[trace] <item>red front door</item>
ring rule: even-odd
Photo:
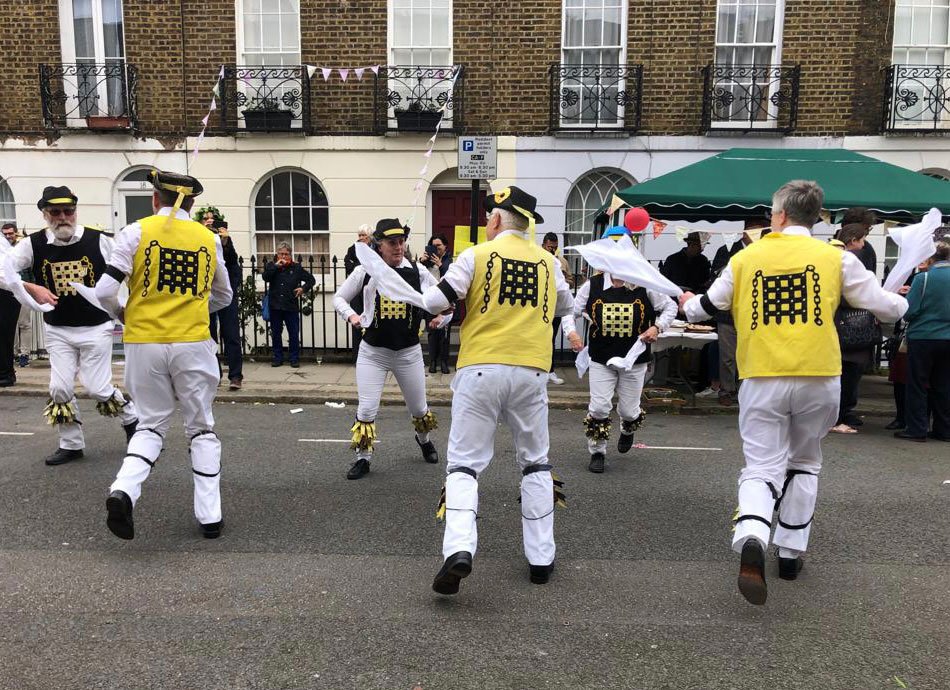
[[[455,227],[459,225],[469,227],[471,222],[471,190],[432,190],[433,212],[432,235],[439,234],[445,236],[450,253],[454,256],[454,245]],[[479,222],[485,222],[480,217]]]

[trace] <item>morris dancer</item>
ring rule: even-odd
[[[126,227],[119,235],[105,275],[95,290],[103,307],[118,315],[122,312],[117,300],[120,283],[128,277],[131,296],[125,309],[126,384],[139,405],[140,421],[106,501],[108,529],[123,540],[134,538],[133,509],[139,498],[143,484],[159,456],[177,402],[182,409],[194,478],[194,511],[203,537],[218,538],[223,527],[220,496],[220,443],[213,430],[212,404],[219,381],[215,342],[210,337],[209,314],[231,304],[232,294],[219,237],[189,216],[195,197],[203,191],[199,181],[189,176],[152,170],[148,176],[155,189],[152,200],[155,214]]]
[[[588,333],[590,402],[584,422],[590,455],[589,472],[604,473],[607,443],[611,426],[610,417],[614,393],[619,392],[618,413],[622,423],[617,452],[626,454],[633,445],[635,431],[640,428],[645,414],[640,407],[640,399],[651,354],[649,344],[655,342],[659,334],[668,328],[677,313],[677,304],[667,295],[614,278],[607,272],[599,272],[579,289],[574,300],[574,318],[585,316],[591,323]],[[626,356],[638,339],[647,345],[628,371],[607,365],[609,360]],[[618,240],[627,234],[623,226],[606,230],[603,237]]]
[[[885,291],[855,256],[809,236],[811,226],[819,219],[824,193],[815,182],[799,180],[787,183],[772,196],[771,233],[735,255],[705,295],[684,294],[679,300],[690,322],[709,320],[717,310],[732,310],[737,330],[737,364],[742,384],[739,390],[739,425],[746,462],[739,479],[737,520],[732,545],[741,554],[738,589],[751,604],[766,603],[765,551],[769,543],[773,512],[778,511],[774,542],[778,547],[778,571],[780,579],[795,580],[802,567],[815,509],[822,458],[820,442],[836,421],[840,391],[841,354],[833,316],[842,297],[854,307],[871,310],[881,321],[894,322],[908,309],[906,299]]]
[[[404,302],[392,301],[376,292],[376,283],[361,265],[356,267],[334,295],[333,305],[341,317],[356,328],[363,328],[363,334],[357,357],[356,370],[359,401],[356,420],[352,428],[352,447],[356,452],[356,460],[347,472],[347,479],[357,480],[369,473],[376,433],[375,422],[386,377],[390,371],[395,375],[412,418],[416,439],[426,463],[438,463],[439,455],[428,434],[437,427],[436,418],[427,405],[423,356],[419,338],[420,325],[425,315],[422,310]],[[405,259],[405,244],[410,231],[396,219],[383,219],[378,222],[373,236],[373,245],[387,265],[393,268],[416,293],[436,285],[436,281],[425,267]],[[431,318],[428,323],[432,329],[446,327],[452,318],[450,314]],[[360,294],[365,308],[362,315],[356,313],[350,305]]]
[[[108,314],[79,295],[70,282],[93,288],[102,277],[113,250],[112,234],[76,224],[77,196],[66,187],[45,187],[38,205],[46,222],[46,229],[21,241],[9,252],[0,282],[4,288],[17,283],[26,292],[18,291],[26,305],[31,299],[36,305],[50,305],[53,309],[43,312],[45,340],[50,359],[50,399],[44,411],[48,424],[57,424],[60,438],[58,450],[44,460],[47,465],[59,465],[84,457],[85,440],[75,390],[76,376],[96,403],[101,415],[119,418],[128,439],[135,433],[137,420],[136,408],[112,382],[113,319]],[[22,282],[17,273],[31,269],[36,283]]]
[[[470,574],[477,542],[478,476],[488,467],[493,455],[494,436],[500,419],[511,428],[521,475],[521,506],[524,547],[531,583],[545,584],[554,568],[555,546],[553,530],[556,489],[548,458],[549,451],[547,376],[552,354],[551,323],[555,316],[564,316],[563,328],[576,352],[583,346],[572,321],[573,297],[553,256],[534,243],[534,224],[543,220],[535,210],[536,199],[514,185],[487,196],[487,242],[463,251],[437,286],[425,290],[420,304],[431,313],[440,313],[464,299],[467,315],[461,327],[461,348],[453,390],[447,472],[439,514],[444,514],[443,564],[434,579],[433,589],[440,594],[457,594],[461,579]],[[400,277],[376,260],[369,267],[358,247],[364,267],[379,281],[379,289],[394,294],[402,289]]]

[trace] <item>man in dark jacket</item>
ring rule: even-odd
[[[710,278],[711,267],[709,261],[702,253],[702,241],[698,232],[693,232],[686,236],[686,247],[678,252],[667,257],[662,266],[661,273],[675,284],[684,289],[694,292],[701,291],[707,284]]]
[[[220,237],[223,250],[223,254],[233,295],[231,303],[223,309],[211,314],[210,327],[212,337],[217,342],[223,341],[225,355],[228,365],[229,390],[238,390],[242,387],[243,375],[242,346],[240,334],[239,313],[239,292],[241,280],[241,269],[238,256],[233,243],[228,234],[228,223],[223,220],[214,220],[210,228]]]
[[[263,280],[269,284],[268,294],[273,353],[272,367],[280,367],[284,361],[282,341],[283,325],[287,325],[290,353],[290,365],[294,368],[299,368],[299,299],[304,291],[310,291],[315,285],[315,278],[292,258],[290,245],[284,241],[278,245],[275,261],[267,264],[263,273]]]

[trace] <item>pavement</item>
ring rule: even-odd
[[[243,390],[233,392],[228,390],[227,381],[223,380],[216,399],[227,402],[323,403],[328,401],[352,404],[357,402],[355,365],[330,362],[302,362],[300,369],[291,369],[288,364],[274,369],[269,362],[245,361]],[[655,386],[647,385],[644,403],[645,409],[682,414],[737,414],[737,406],[722,407],[716,398],[695,398],[695,405],[685,388],[678,392],[671,386]],[[858,415],[875,417],[894,416],[892,390],[885,377],[868,375],[863,378],[857,411]],[[575,368],[556,369],[565,384],[548,386],[550,405],[556,409],[578,409],[586,406],[589,394],[587,378],[578,379]],[[0,395],[47,395],[49,376],[49,362],[41,359],[33,361],[29,367],[17,369],[18,382],[14,387],[0,389]],[[426,369],[428,401],[434,405],[451,403],[451,381],[455,374],[430,374]],[[387,378],[382,400],[384,404],[403,404],[403,399],[394,377],[391,373]],[[124,362],[117,359],[114,363],[114,381],[122,382],[124,374]]]
[[[950,510],[950,469],[946,445],[899,442],[882,429],[885,419],[868,420],[860,434],[826,439],[820,498],[805,569],[797,582],[779,580],[768,562],[768,604],[752,607],[736,592],[737,556],[728,548],[741,450],[734,417],[652,415],[637,438],[648,446],[618,457],[612,441],[607,474],[589,474],[579,408],[550,412],[551,459],[565,482],[569,508],[557,511],[558,566],[548,586],[530,585],[521,546],[517,469],[510,434],[502,428],[496,435],[496,460],[480,477],[479,553],[458,597],[438,597],[429,587],[440,562],[441,526],[433,519],[445,466],[421,461],[404,408],[383,407],[378,420],[381,440],[371,474],[356,483],[343,478],[352,456],[345,442],[353,411],[320,405],[219,402],[214,411],[225,452],[222,483],[225,531],[218,541],[200,539],[192,517],[192,479],[184,436],[176,422],[135,512],[136,539],[119,541],[105,527],[104,498],[125,449],[119,424],[92,413],[85,416],[86,458],[54,469],[41,463],[56,441],[32,397],[0,396],[0,619],[0,688],[20,690],[74,688],[417,690],[458,689],[815,690],[946,690],[950,676]],[[444,454],[450,411],[439,407],[435,444]]]

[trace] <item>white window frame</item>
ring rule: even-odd
[[[601,50],[607,48],[619,48],[618,68],[625,66],[627,61],[627,43],[629,7],[628,0],[620,0],[621,9],[620,46],[594,46],[566,47],[567,33],[567,12],[568,8],[566,0],[562,0],[562,23],[560,57],[561,65],[567,65],[566,55],[570,52],[596,49]],[[560,126],[565,129],[591,129],[591,125],[581,122],[573,122],[560,117],[560,107],[558,107]],[[622,129],[624,125],[624,114],[621,107],[617,123],[601,123],[597,125],[597,129]],[[617,85],[618,91],[626,88],[626,80],[620,80]],[[582,9],[586,0],[581,0]],[[556,94],[554,98],[560,98]]]
[[[5,223],[9,222],[16,223],[16,202],[11,188],[6,178],[0,176],[0,192],[5,192],[8,198],[4,199],[4,195],[0,194],[0,222]],[[8,218],[3,212],[8,205],[12,213]]]
[[[718,42],[721,0],[716,1],[716,19],[714,32],[713,65],[717,65],[717,54],[720,47],[748,47],[752,48],[773,47],[773,56],[769,67],[780,67],[782,63],[782,52],[784,32],[785,0],[775,0],[775,15],[773,31],[773,42],[769,43],[756,42],[750,43]],[[772,104],[771,99],[780,87],[780,83],[774,83],[770,89],[768,96],[768,118],[763,121],[735,120],[720,120],[709,123],[712,128],[734,129],[737,123],[741,122],[753,129],[773,130],[778,126],[778,111],[776,106]],[[760,4],[753,3],[748,0],[733,0],[729,4],[735,3],[738,9],[738,4]]]
[[[273,236],[275,240],[274,244],[276,248],[276,235],[305,236],[310,237],[312,250],[308,255],[315,258],[315,269],[320,263],[316,259],[322,252],[316,252],[314,245],[318,235],[326,238],[327,271],[332,274],[332,254],[330,250],[330,242],[332,238],[330,215],[331,208],[326,186],[312,173],[302,168],[294,167],[281,167],[269,171],[260,178],[253,188],[249,201],[250,221],[250,255],[257,257],[263,253],[258,250],[257,238],[259,233],[266,235]],[[306,176],[312,182],[317,184],[323,192],[326,199],[327,219],[327,230],[289,230],[258,230],[256,225],[257,211],[257,197],[265,185],[275,176],[284,173],[294,173]],[[322,206],[312,206],[312,199],[309,209],[318,208],[325,208]],[[258,266],[262,269],[267,261],[261,261]],[[298,208],[291,204],[290,209]],[[279,207],[271,205],[271,209]],[[293,253],[296,261],[297,253]],[[309,269],[309,265],[304,266]]]
[[[244,24],[244,2],[247,0],[235,0],[236,46],[236,65],[241,66],[254,66],[245,64],[245,56],[246,52]],[[297,15],[298,19],[297,26],[298,30],[297,43],[297,47],[298,61],[292,64],[298,65],[302,64],[302,36],[300,2],[298,1],[297,8]],[[264,51],[263,46],[255,52],[262,54],[270,52],[274,54],[284,54],[290,52],[289,50],[271,51]],[[280,64],[272,63],[268,63],[263,66],[281,66]]]
[[[119,0],[120,8],[123,17],[122,26],[122,37],[123,55],[119,57],[105,57],[105,39],[103,31],[102,8],[102,0],[91,0],[93,26],[94,30],[94,64],[104,64],[109,60],[121,61],[124,65],[126,58],[126,50],[124,8],[124,0]],[[73,0],[59,0],[59,19],[62,62],[66,64],[77,64],[73,8]],[[63,85],[68,99],[76,99],[78,95],[78,77],[75,84],[64,78]],[[103,79],[97,86],[99,102],[108,104],[108,95],[107,80]],[[68,125],[80,128],[86,127],[84,123],[66,121]],[[127,95],[122,96],[127,100]],[[107,106],[105,112],[109,112]]]
[[[592,206],[587,206],[586,202],[589,197],[590,191],[584,199],[585,203],[583,211],[593,211],[598,209],[605,203],[620,189],[637,184],[637,180],[624,171],[612,168],[596,168],[584,172],[575,179],[568,190],[564,203],[564,210],[565,214],[562,233],[563,239],[562,245],[581,244],[601,238],[593,236],[593,227],[583,227],[578,231],[568,226],[568,210],[582,210],[571,208],[570,203],[572,195],[579,185],[588,178],[599,176],[603,178],[610,176],[618,178],[623,181],[622,185],[615,182],[616,186],[608,193],[607,198]],[[622,224],[623,213],[627,210],[622,208],[615,211],[607,225],[618,225]],[[574,272],[578,271],[583,262],[579,256],[568,258]],[[593,223],[594,215],[586,215],[581,218],[583,223]],[[595,180],[592,190],[597,187]]]
[[[927,26],[933,26],[933,13],[940,9],[933,0],[896,0],[895,7],[893,41],[891,53],[891,64],[901,66],[919,66],[938,67],[950,65],[950,13],[948,13],[947,34],[943,43],[931,43],[928,31],[928,43],[914,43],[914,9],[929,9]],[[934,124],[934,116],[926,117],[927,113],[921,110],[922,117],[918,119],[898,119],[888,112],[894,129],[920,129],[922,125]],[[894,84],[893,89],[917,90],[920,99],[925,99],[928,87],[915,77],[910,77],[907,83]],[[925,55],[924,61],[911,61],[907,54],[914,50],[921,50],[927,53],[934,51],[942,51],[943,55],[940,63],[930,63]],[[898,23],[902,8],[909,10],[908,42],[898,44]],[[950,127],[950,115],[943,111],[937,121],[936,130],[944,130]],[[950,78],[945,76],[941,85],[944,90],[950,89]],[[898,104],[892,92],[891,97],[891,107],[896,108]],[[898,51],[903,52],[903,59],[897,60]],[[938,86],[935,79],[932,88],[936,90]],[[916,84],[920,89],[913,89]],[[928,78],[920,76],[921,80]]]
[[[407,45],[395,46],[395,5],[394,0],[387,0],[387,56],[388,64],[395,66],[400,64],[395,61],[395,50],[448,50],[449,59],[446,64],[432,65],[431,54],[428,66],[441,66],[446,67],[454,65],[454,0],[448,0],[448,45],[435,46],[430,44],[426,46]],[[432,34],[432,21],[430,13],[430,37]],[[412,9],[412,4],[418,0],[405,0],[410,2],[410,10]],[[429,9],[431,9],[431,0],[428,0]],[[410,11],[410,26],[412,22]]]

